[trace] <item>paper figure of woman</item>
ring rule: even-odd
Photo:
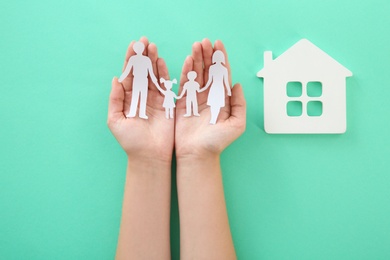
[[[225,57],[222,51],[218,50],[213,53],[212,60],[213,65],[210,66],[209,70],[209,74],[208,81],[204,87],[198,92],[202,92],[211,87],[208,95],[207,104],[210,106],[211,114],[210,124],[215,124],[217,120],[221,107],[225,107],[225,87],[228,96],[231,96],[231,89],[228,78],[228,69],[224,66],[225,62]]]

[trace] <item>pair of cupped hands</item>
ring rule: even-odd
[[[207,104],[208,91],[198,93],[198,105],[200,117],[184,117],[186,110],[186,101],[184,97],[176,102],[175,119],[166,119],[165,110],[162,106],[164,97],[149,79],[146,114],[150,118],[146,120],[138,117],[129,118],[125,116],[129,110],[132,93],[132,74],[130,73],[127,80],[119,84],[117,76],[112,79],[112,88],[109,99],[108,118],[107,122],[111,131],[128,156],[134,159],[158,160],[170,163],[172,159],[172,153],[175,148],[176,158],[193,158],[200,159],[219,155],[226,147],[244,132],[246,123],[246,104],[241,84],[235,84],[232,90],[232,96],[225,96],[225,107],[221,108],[217,123],[213,125],[209,124],[210,118],[210,108]],[[189,71],[194,71],[198,74],[196,80],[202,87],[208,81],[208,69],[212,63],[213,51],[220,50],[224,53],[226,60],[225,64],[229,73],[229,84],[232,85],[230,67],[224,45],[221,41],[216,41],[213,46],[209,39],[205,39],[200,42],[193,43],[192,54],[185,59],[180,79],[179,93],[181,93]],[[166,63],[158,54],[156,45],[149,42],[145,36],[139,40],[146,46],[143,54],[148,56],[151,60],[154,73],[158,78],[170,79]],[[127,49],[124,68],[129,58],[134,54],[132,41]]]

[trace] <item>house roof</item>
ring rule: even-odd
[[[288,77],[292,79],[296,78],[298,80],[304,77],[316,78],[323,77],[338,76],[348,77],[352,76],[352,72],[347,69],[326,53],[306,39],[302,39],[295,44],[274,60],[265,60],[264,68],[260,70],[257,74],[258,77],[265,77],[273,75],[284,76]]]

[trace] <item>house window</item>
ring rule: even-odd
[[[307,85],[307,96],[310,97],[320,97],[322,94],[322,83],[320,82],[308,82]]]
[[[286,90],[287,92],[287,96],[290,97],[298,97],[302,96],[302,83],[300,82],[289,82],[288,81]]]
[[[321,116],[322,114],[322,102],[320,101],[309,101],[307,104],[307,114],[310,116]]]
[[[317,117],[322,115],[323,109],[323,105],[321,99],[323,92],[323,87],[321,82],[317,81],[305,82],[292,81],[287,83],[286,88],[286,92],[288,99],[286,108],[286,112],[288,116],[295,117],[301,116],[304,114],[311,117]]]
[[[301,116],[302,114],[302,102],[298,101],[289,101],[287,104],[287,112],[288,116]]]

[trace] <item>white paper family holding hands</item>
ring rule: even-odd
[[[119,80],[120,83],[127,77],[132,69],[133,81],[132,85],[133,91],[131,100],[129,113],[125,117],[135,117],[139,102],[139,118],[148,119],[146,112],[146,107],[148,88],[148,75],[156,87],[164,96],[164,101],[162,105],[165,109],[167,119],[173,118],[175,105],[174,99],[181,99],[186,93],[186,113],[183,117],[199,116],[198,109],[197,94],[210,88],[206,105],[210,106],[211,115],[210,124],[215,124],[217,120],[221,107],[225,107],[225,88],[228,96],[231,96],[231,87],[228,78],[228,71],[225,65],[225,57],[223,52],[218,50],[213,53],[212,60],[212,64],[209,69],[209,75],[207,83],[203,88],[195,81],[197,74],[194,70],[187,73],[188,80],[183,86],[182,92],[178,97],[172,90],[173,84],[178,84],[176,79],[171,80],[160,78],[160,83],[164,84],[166,90],[161,88],[153,71],[152,63],[149,57],[142,54],[146,46],[141,42],[136,42],[133,47],[135,54],[129,58],[127,65]]]

